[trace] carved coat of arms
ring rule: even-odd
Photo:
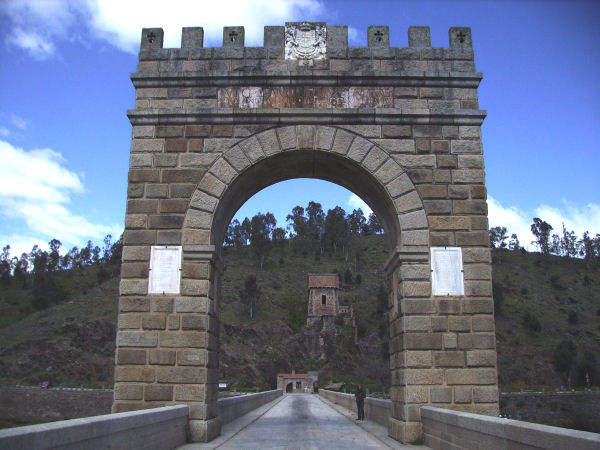
[[[325,59],[326,55],[326,27],[324,23],[306,22],[287,22],[285,28],[285,59],[300,60],[312,60]]]

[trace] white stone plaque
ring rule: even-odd
[[[149,275],[149,283],[148,290],[149,294],[179,294],[180,290],[180,279],[182,246],[152,246],[151,253]]]
[[[432,247],[431,250],[432,291],[433,295],[464,295],[464,283],[462,257],[462,251],[460,247]]]

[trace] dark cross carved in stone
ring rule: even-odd
[[[466,36],[462,31],[461,32],[457,34],[457,36],[459,40],[460,43],[464,43]]]
[[[147,34],[147,38],[149,43],[153,43],[155,38],[156,38],[156,35],[152,31],[148,33]]]
[[[233,31],[229,33],[229,35],[231,42],[235,42],[237,38],[238,34],[237,32]]]
[[[381,42],[382,40],[383,35],[384,35],[381,30],[377,30],[374,34],[375,37],[377,42]]]

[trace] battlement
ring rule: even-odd
[[[307,66],[313,69],[348,70],[400,70],[393,62],[401,60],[414,61],[446,61],[450,63],[433,68],[437,71],[454,71],[463,72],[474,72],[471,29],[467,27],[450,27],[449,32],[449,47],[431,47],[430,28],[425,26],[411,26],[408,30],[408,47],[390,47],[389,26],[372,25],[367,28],[367,46],[348,46],[348,26],[327,25],[323,22],[288,22],[283,26],[264,26],[264,43],[262,47],[245,47],[245,31],[243,26],[223,27],[222,47],[204,47],[204,31],[202,27],[183,27],[180,48],[163,49],[164,33],[163,28],[143,28],[141,38],[140,61],[159,60],[240,60],[293,61],[293,67]],[[363,64],[358,67],[340,62],[346,60],[362,60]],[[408,70],[429,70],[424,64],[409,65]],[[216,65],[208,70],[233,70],[228,67]],[[367,63],[374,60],[379,62],[376,64]],[[387,64],[379,63],[386,60]]]
[[[222,47],[204,47],[204,30],[200,27],[182,29],[181,48],[163,48],[164,33],[161,28],[143,28],[137,71],[131,77],[136,90],[136,111],[143,115],[157,108],[195,112],[197,118],[201,109],[228,108],[239,110],[265,111],[268,115],[279,109],[314,109],[318,110],[349,109],[359,112],[369,108],[412,114],[442,115],[467,110],[478,110],[477,88],[483,76],[475,68],[470,27],[453,27],[449,29],[449,47],[440,48],[432,47],[429,27],[413,26],[408,29],[408,47],[391,47],[389,26],[369,26],[367,32],[367,46],[348,46],[348,26],[329,26],[324,22],[288,22],[283,26],[264,26],[264,45],[260,47],[245,47],[245,27],[224,27]],[[215,111],[205,112],[215,121]],[[476,121],[480,121],[480,113],[476,112]],[[324,120],[333,121],[328,115]]]

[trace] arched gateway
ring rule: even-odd
[[[347,27],[305,22],[265,28],[265,47],[244,47],[244,27],[225,27],[222,48],[203,48],[203,28],[183,28],[181,49],[162,49],[163,29],[143,29],[138,71],[131,76],[136,89],[136,108],[128,112],[133,128],[121,279],[113,412],[184,403],[190,405],[189,431],[193,441],[209,441],[220,433],[217,405],[219,345],[220,249],[226,227],[237,209],[256,192],[274,183],[297,177],[319,178],[337,183],[355,192],[368,203],[384,225],[390,255],[385,267],[390,287],[390,357],[392,408],[388,432],[395,438],[408,443],[420,437],[420,407],[426,404],[492,415],[498,413],[497,375],[486,197],[480,127],[486,113],[478,109],[477,88],[482,77],[475,71],[470,28],[450,28],[450,48],[431,48],[429,27],[409,27],[409,47],[390,47],[388,26],[370,26],[367,47],[348,47]]]

